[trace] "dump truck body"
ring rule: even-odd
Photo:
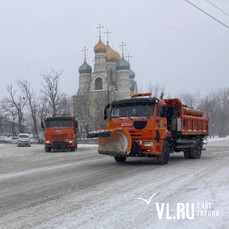
[[[150,97],[146,98],[139,95],[133,95],[131,99],[115,101],[106,107],[105,112],[105,118],[107,118],[106,126],[105,130],[91,132],[88,137],[98,137],[99,141],[99,145],[98,149],[99,153],[113,156],[119,161],[127,157],[136,156],[143,157],[145,156],[158,158],[159,163],[163,164],[167,163],[170,152],[177,152],[184,151],[186,156],[192,158],[198,157],[193,152],[198,148],[198,155],[201,147],[202,151],[203,139],[208,133],[208,118],[203,118],[203,112],[187,109],[184,107],[179,99],[159,99]],[[142,94],[145,96],[150,94]],[[163,159],[165,153],[165,159]]]

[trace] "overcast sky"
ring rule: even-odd
[[[70,95],[76,94],[78,89],[78,69],[83,61],[83,55],[81,51],[85,45],[89,49],[87,57],[89,64],[93,66],[94,53],[93,49],[98,40],[98,32],[96,28],[100,22],[104,27],[103,33],[107,27],[112,31],[110,38],[111,47],[120,52],[119,46],[122,41],[126,42],[125,53],[129,53],[133,56],[130,60],[131,68],[136,74],[136,80],[140,89],[147,89],[149,82],[157,82],[164,86],[167,92],[174,96],[182,92],[195,92],[199,90],[203,96],[212,89],[223,87],[229,87],[229,29],[218,23],[183,0],[88,0],[0,0],[0,97],[6,96],[6,86],[10,84],[16,85],[17,79],[30,81],[36,90],[40,91],[42,78],[40,74],[47,74],[53,69],[58,70],[63,68],[64,72],[60,84],[60,89]],[[214,7],[206,0],[190,0],[201,8],[229,26],[229,17]],[[229,13],[229,0],[209,0],[225,11]],[[106,36],[103,34],[102,39],[106,43]]]

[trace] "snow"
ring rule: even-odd
[[[88,148],[92,148],[97,147],[99,146],[96,144],[78,144],[78,148],[86,148],[84,149]]]
[[[0,140],[8,141],[12,139],[12,137],[2,136],[0,136]]]
[[[1,143],[0,146],[1,147],[5,147],[7,145],[5,143]]]
[[[210,142],[220,141],[229,140],[229,136],[224,137],[220,137],[216,136],[214,137],[207,137],[207,141]]]
[[[80,144],[75,152],[60,152],[45,153],[43,144],[35,147],[17,147],[12,144],[1,144],[0,191],[1,214],[0,221],[1,228],[88,228],[125,228],[150,229],[183,228],[192,229],[199,228],[204,229],[215,228],[226,229],[229,223],[229,176],[229,142],[228,137],[222,141],[216,138],[208,144],[201,158],[197,160],[184,159],[183,153],[172,154],[168,165],[162,166],[155,164],[155,160],[148,158],[128,158],[125,164],[117,164],[112,157],[99,155],[96,144]],[[176,215],[176,203],[198,204],[207,202],[211,204],[210,210],[218,210],[220,215],[216,217],[198,216],[195,209],[195,220],[178,220],[158,219],[155,203],[170,203],[170,215]],[[149,199],[155,193],[149,205],[139,198]]]
[[[181,229],[185,228],[190,229],[201,228],[205,229],[214,228],[227,228],[229,221],[229,213],[228,209],[229,201],[229,180],[228,175],[229,171],[228,162],[228,141],[224,146],[216,140],[211,147],[216,147],[220,145],[226,149],[221,151],[214,151],[210,148],[209,152],[205,151],[202,158],[198,160],[184,160],[180,154],[173,155],[169,165],[163,166],[153,166],[147,163],[141,164],[132,161],[136,160],[141,161],[141,159],[134,159],[122,166],[117,166],[116,173],[126,167],[130,170],[138,168],[138,172],[124,179],[113,179],[109,182],[92,186],[89,192],[83,192],[80,196],[73,194],[65,198],[80,205],[80,208],[77,208],[69,213],[49,221],[36,227],[37,229],[49,227],[58,228],[137,228],[154,228],[159,229],[176,228]],[[178,220],[158,219],[155,207],[155,202],[162,203],[167,202],[171,205],[170,214],[176,216],[176,211],[175,207],[177,203],[194,203],[196,207],[200,203],[210,203],[212,207],[208,210],[218,210],[220,214],[216,217],[198,216],[195,208],[195,220]],[[158,192],[149,205],[138,199],[140,198],[149,199],[152,194]],[[146,169],[149,165],[151,169]]]

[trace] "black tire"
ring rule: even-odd
[[[190,159],[191,158],[190,153],[190,149],[188,149],[184,151],[184,158],[186,159]]]
[[[76,148],[75,147],[71,147],[70,149],[71,151],[75,151]]]
[[[201,157],[202,151],[202,146],[203,145],[199,144],[195,147],[196,148],[190,149],[190,158],[193,159],[199,159]]]
[[[170,155],[170,148],[169,144],[167,140],[164,140],[163,148],[162,150],[162,154],[158,156],[157,157],[157,163],[161,165],[168,164],[169,159]]]
[[[45,151],[47,152],[51,152],[51,147],[45,147]]]
[[[114,158],[116,162],[120,163],[124,163],[126,161],[126,157],[124,156],[119,156],[121,157],[115,156]]]

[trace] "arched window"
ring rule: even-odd
[[[95,90],[96,90],[102,89],[102,78],[98,77],[97,79],[96,77],[95,84]]]
[[[110,78],[112,82],[113,80],[113,72],[114,71],[110,70]]]

